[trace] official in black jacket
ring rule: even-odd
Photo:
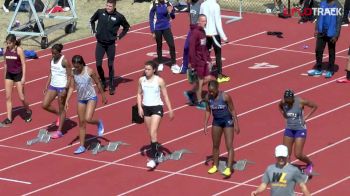
[[[127,33],[130,27],[130,25],[122,14],[116,11],[116,0],[107,0],[106,7],[105,9],[98,9],[91,18],[90,21],[92,30],[96,37],[97,41],[95,54],[97,70],[102,82],[103,89],[105,90],[107,85],[102,66],[102,62],[104,54],[107,53],[108,60],[109,74],[109,89],[110,95],[113,95],[115,91],[115,86],[113,81],[114,77],[114,68],[115,46],[115,41],[118,39],[122,39]],[[120,26],[124,27],[122,31],[118,36],[118,31]],[[97,28],[95,28],[95,22],[98,20]]]

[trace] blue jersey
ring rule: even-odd
[[[217,97],[218,98],[215,98],[209,97],[209,106],[212,112],[214,120],[215,119],[222,119],[231,118],[232,120],[232,115],[230,111],[229,110],[228,105],[226,101],[224,101],[223,93],[224,95],[224,93],[220,91]]]

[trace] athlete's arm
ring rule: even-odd
[[[206,104],[205,120],[204,121],[204,133],[207,134],[207,125],[211,114],[211,110],[208,104]],[[206,103],[209,103],[208,98],[208,96],[206,96],[205,99]]]
[[[311,196],[310,192],[309,192],[305,183],[300,183],[299,185],[303,194],[305,195],[303,196]]]
[[[88,73],[90,76],[94,81],[98,88],[100,95],[101,93],[102,98],[102,102],[103,104],[107,104],[107,100],[102,86],[101,81],[99,77],[94,70],[88,67],[87,69]]]
[[[283,109],[283,101],[281,100],[279,104],[279,110],[280,112],[284,118],[287,118],[287,116]]]
[[[66,58],[65,57],[62,61],[62,66],[66,69],[67,79],[67,83],[66,88],[69,88],[70,87],[70,83],[72,79],[72,67],[70,63],[68,62]]]
[[[254,191],[251,193],[251,196],[255,196],[258,195],[264,191],[265,191],[266,187],[267,189],[267,184],[265,183],[261,183],[259,187]]]
[[[229,94],[223,93],[224,100],[228,105],[230,111],[232,115],[234,122],[234,129],[237,134],[241,133],[239,128],[237,114],[235,110],[233,102],[231,96],[227,95]]]
[[[171,105],[170,99],[169,99],[166,87],[165,82],[162,78],[159,78],[159,85],[162,92],[163,97],[169,111],[169,115],[170,119],[173,119],[174,117],[173,111]]]
[[[304,99],[300,99],[300,103],[302,108],[304,108],[304,106],[307,106],[311,108],[311,111],[309,112],[310,113],[304,116],[304,120],[306,120],[315,112],[318,107],[316,104],[310,101]]]

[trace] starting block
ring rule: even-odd
[[[180,160],[183,154],[187,153],[191,153],[192,152],[186,149],[182,149],[180,150],[174,151],[174,152],[165,156],[164,157],[164,153],[160,153],[162,154],[160,156],[156,158],[156,162],[159,163],[166,162],[164,161],[171,160]]]
[[[40,129],[38,134],[37,137],[31,140],[29,140],[27,141],[27,145],[30,145],[40,142],[48,143],[50,141],[51,137],[51,136],[48,132],[48,131],[44,129]]]
[[[254,162],[249,161],[245,159],[244,160],[240,160],[236,161],[237,162],[233,164],[232,169],[236,171],[244,171],[246,168],[247,164],[254,164]],[[222,172],[223,172],[226,167],[226,162],[224,161],[219,161],[219,163],[218,170]]]
[[[113,152],[117,150],[120,145],[127,145],[126,143],[119,141],[115,142],[109,142],[108,145],[103,146],[99,143],[97,143],[95,148],[92,150],[92,154],[96,155],[97,154],[101,152],[106,151]]]
[[[0,128],[8,127],[8,126],[2,123],[0,123]]]

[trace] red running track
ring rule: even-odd
[[[124,39],[117,43],[116,74],[122,78],[115,96],[108,96],[109,103],[104,107],[99,103],[95,116],[104,120],[106,132],[104,138],[113,141],[123,141],[131,145],[123,146],[116,152],[93,155],[89,152],[77,156],[72,154],[78,145],[74,140],[78,134],[76,112],[73,96],[68,116],[70,120],[66,124],[67,134],[61,139],[52,141],[48,144],[37,144],[26,147],[26,141],[35,137],[40,128],[48,128],[53,131],[51,125],[56,117],[41,110],[42,90],[46,82],[49,68],[50,50],[39,51],[40,59],[28,61],[28,70],[26,90],[28,99],[33,108],[33,121],[26,125],[18,115],[10,128],[1,128],[0,141],[0,182],[2,195],[49,195],[75,195],[79,194],[122,195],[233,195],[247,195],[257,187],[261,181],[261,175],[267,166],[275,161],[272,155],[275,146],[281,142],[284,122],[277,109],[277,104],[285,88],[292,88],[301,96],[317,103],[319,108],[313,117],[308,122],[308,140],[304,150],[315,161],[315,171],[321,174],[308,182],[309,189],[316,195],[349,195],[348,186],[350,169],[346,166],[349,158],[347,151],[350,145],[348,128],[345,119],[350,111],[348,93],[350,86],[335,83],[336,79],[344,76],[343,68],[346,62],[349,39],[349,28],[343,28],[341,37],[337,44],[337,62],[341,69],[330,79],[307,77],[302,75],[314,65],[314,51],[313,24],[298,25],[296,19],[283,20],[272,16],[253,14],[244,14],[244,20],[223,26],[231,42],[223,46],[224,72],[232,78],[231,82],[222,84],[221,88],[232,96],[239,115],[241,134],[235,137],[236,159],[247,159],[256,163],[243,171],[236,171],[229,180],[219,174],[207,175],[208,166],[204,164],[204,160],[211,152],[211,136],[203,134],[203,112],[187,106],[182,95],[184,90],[190,88],[185,76],[172,74],[168,67],[161,73],[167,83],[169,93],[175,113],[175,120],[170,122],[166,115],[160,127],[159,139],[162,144],[171,151],[186,148],[194,153],[184,155],[180,161],[167,161],[151,173],[145,166],[147,158],[140,155],[141,146],[148,145],[149,141],[144,125],[131,124],[131,106],[136,103],[137,80],[142,73],[144,61],[151,58],[146,53],[154,53],[156,46],[149,33],[147,22],[132,27],[132,31]],[[89,65],[94,69],[94,58],[95,38],[89,38],[66,44],[63,52],[69,59],[76,54],[82,54]],[[181,63],[182,51],[188,25],[186,15],[180,14],[173,24],[178,62]],[[278,66],[270,69],[250,69],[250,67],[263,62]],[[284,39],[266,35],[266,31],[283,31]],[[0,118],[6,118],[5,101],[0,99]],[[88,131],[89,136],[95,136],[97,128],[89,126]],[[4,97],[3,83],[0,83],[0,96]],[[20,106],[15,94],[14,105]],[[0,66],[0,72],[3,72],[3,62]],[[303,45],[308,45],[309,49],[303,49]],[[223,157],[226,149],[221,148]]]

